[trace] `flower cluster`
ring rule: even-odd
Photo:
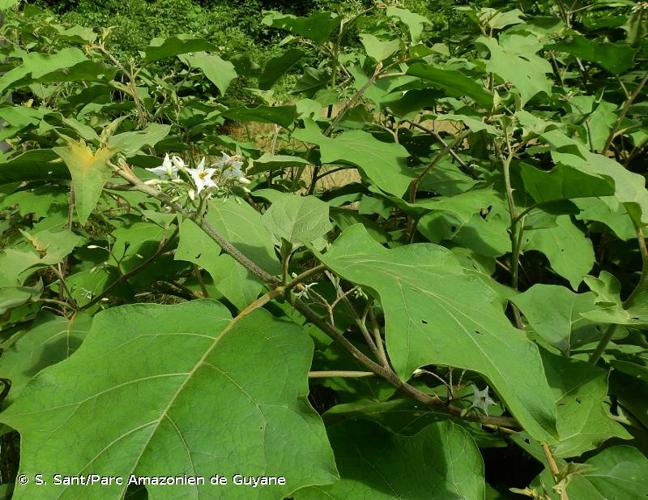
[[[642,2],[637,2],[632,8],[632,13],[637,13],[641,11],[647,11],[648,9],[648,2],[644,1],[640,1]]]
[[[166,154],[161,166],[146,169],[162,180],[177,181],[182,182],[180,174],[182,172],[186,173],[190,178],[198,194],[205,190],[217,189],[221,185],[234,182],[242,184],[248,184],[251,182],[245,176],[242,170],[243,162],[241,157],[237,155],[231,156],[222,152],[222,158],[215,162],[209,167],[205,167],[205,157],[200,161],[197,166],[193,168],[189,168],[179,156],[170,156]],[[192,189],[189,196],[193,195]]]

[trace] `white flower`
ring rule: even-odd
[[[648,2],[644,1],[642,2],[637,2],[631,9],[634,14],[643,10],[648,10]]]
[[[223,179],[232,179],[245,184],[249,184],[251,182],[245,177],[241,168],[244,162],[242,161],[240,156],[230,156],[226,153],[222,153],[222,158],[213,165],[222,172],[220,174]]]
[[[212,178],[216,171],[216,169],[212,168],[205,168],[205,159],[203,158],[196,168],[187,170],[191,176],[196,187],[197,194],[201,192],[207,188],[213,188],[217,187],[217,185]]]
[[[487,385],[484,390],[480,391],[476,385],[472,384],[473,394],[473,400],[471,404],[470,408],[477,408],[481,410],[484,414],[488,415],[488,407],[495,404],[495,402],[489,395],[489,388]]]
[[[175,156],[172,160],[167,153],[164,159],[162,165],[154,168],[147,168],[146,170],[151,172],[160,178],[177,179],[178,175],[179,168],[184,168],[184,164],[181,159]],[[181,162],[182,167],[178,166]],[[180,161],[177,164],[176,159]]]
[[[186,166],[183,160],[178,156],[175,155],[171,157],[171,160],[173,164],[177,169],[181,170],[186,169]]]

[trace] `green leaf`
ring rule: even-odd
[[[372,58],[377,62],[381,62],[388,58],[400,49],[400,40],[392,40],[384,41],[369,33],[363,33],[359,36],[362,43],[368,56]]]
[[[295,495],[295,500],[346,499],[391,499],[398,498],[416,500],[463,498],[472,499],[483,499],[485,486],[482,459],[478,449],[468,433],[459,426],[448,421],[431,424],[413,436],[401,436],[391,433],[375,423],[360,420],[333,426],[329,431],[341,477],[337,483],[327,487],[313,487],[298,491]]]
[[[283,239],[294,244],[308,244],[323,236],[332,229],[329,217],[329,206],[318,198],[311,196],[301,196],[293,194],[287,194],[272,203],[270,207],[263,215],[262,220],[264,225],[278,240]]]
[[[540,170],[527,164],[522,163],[519,167],[525,191],[531,196],[536,203],[544,203],[552,201],[601,196],[614,195],[614,182],[610,177],[590,174],[564,165],[558,165],[550,171]]]
[[[213,474],[221,474],[231,480],[217,494],[232,498],[284,498],[300,487],[331,483],[336,477],[336,468],[321,420],[307,402],[307,376],[313,352],[312,340],[294,323],[274,318],[261,309],[233,320],[224,306],[208,300],[169,306],[142,304],[113,308],[95,315],[90,332],[79,349],[67,360],[41,372],[1,416],[0,421],[17,429],[21,435],[21,474],[43,473],[48,486],[16,485],[14,499],[67,497],[102,498],[122,498],[128,485],[65,486],[53,484],[52,474],[75,475],[91,473],[129,477],[130,473],[139,476],[195,475],[207,477],[206,484],[193,486],[146,486],[150,496],[213,497],[215,488],[208,481]],[[285,476],[285,484],[249,490],[232,484],[231,478],[235,474]]]
[[[592,151],[601,152],[605,146],[608,137],[612,129],[618,118],[616,111],[617,105],[593,96],[575,96],[570,99],[570,104],[575,113],[580,115],[587,137],[589,146]]]
[[[648,475],[648,458],[637,449],[629,446],[613,446],[588,459],[585,463],[589,468],[572,478],[567,486],[567,492],[569,498],[595,500],[624,500],[645,498],[648,494],[648,486],[645,480]]]
[[[250,121],[264,123],[275,123],[287,128],[291,126],[297,115],[296,106],[265,106],[261,105],[254,108],[242,107],[230,109],[222,113],[222,116],[237,121]]]
[[[179,244],[174,256],[175,260],[182,260],[194,263],[206,270],[211,276],[217,289],[221,293],[238,308],[242,309],[255,300],[263,288],[263,283],[253,274],[235,261],[228,254],[222,254],[219,246],[211,239],[192,220],[185,220],[180,226]]]
[[[614,181],[616,198],[630,210],[641,209],[641,219],[644,223],[648,223],[648,192],[645,186],[645,178],[641,175],[630,171],[612,159],[602,155],[590,152],[583,144],[569,137],[559,130],[551,130],[541,134],[541,138],[552,146],[551,156],[556,164],[564,164],[590,174],[611,177]]]
[[[259,158],[254,161],[254,167],[249,171],[252,173],[256,173],[270,170],[281,169],[285,169],[293,167],[302,167],[311,164],[308,160],[297,156],[285,155],[273,155],[270,153],[265,153]]]
[[[4,315],[8,311],[12,309],[23,305],[31,301],[39,298],[43,290],[42,283],[41,286],[31,287],[10,287],[0,286],[0,315]],[[2,262],[2,255],[0,255],[0,262]]]
[[[268,26],[285,30],[293,34],[305,37],[318,43],[322,43],[328,40],[333,32],[340,24],[340,18],[328,12],[316,12],[307,17],[299,17],[292,15],[271,11],[263,18],[262,23]]]
[[[31,250],[16,249],[12,248],[6,248],[0,254],[0,287],[18,287],[22,286],[27,276],[23,273],[28,270],[40,264],[41,260],[40,256],[35,252]]]
[[[407,70],[407,74],[428,80],[451,96],[456,97],[468,96],[483,107],[487,109],[491,108],[493,104],[493,96],[479,83],[459,71],[449,69],[439,68],[432,65],[417,62],[411,65]]]
[[[535,332],[550,344],[562,351],[566,356],[570,356],[571,350],[592,341],[597,340],[601,333],[593,323],[583,318],[580,314],[596,308],[595,297],[592,293],[577,294],[562,286],[541,284],[536,284],[523,293],[515,296],[511,300],[522,312]]]
[[[499,135],[498,130],[493,126],[485,123],[477,116],[472,116],[457,114],[439,114],[433,117],[438,121],[443,121],[458,122],[463,124],[471,131],[476,133],[481,131],[485,131],[491,135]]]
[[[165,125],[154,123],[150,123],[145,129],[136,131],[122,133],[110,137],[108,143],[108,147],[117,150],[125,156],[129,157],[134,155],[146,146],[153,146],[167,136],[171,128],[169,125]]]
[[[215,46],[206,40],[201,38],[195,38],[185,35],[180,35],[167,38],[156,38],[152,40],[150,44],[145,50],[145,62],[153,62],[162,59],[172,57],[183,54],[195,52],[212,51],[216,50]]]
[[[32,149],[25,152],[0,163],[0,184],[5,184],[22,181],[33,180],[61,179],[65,179],[70,177],[68,170],[60,160],[59,156],[51,149]]]
[[[218,89],[223,96],[231,82],[238,76],[234,66],[231,62],[224,60],[217,55],[204,52],[196,52],[198,53],[179,56],[182,61],[190,67],[200,69],[204,74]]]
[[[419,14],[412,12],[408,9],[404,9],[392,6],[388,6],[386,10],[387,16],[397,18],[408,27],[412,43],[416,43],[421,39],[425,25],[429,25],[432,24],[429,19]]]
[[[0,92],[3,92],[15,83],[30,75],[32,79],[37,80],[47,75],[76,65],[87,60],[87,56],[79,49],[74,47],[72,48],[64,48],[53,54],[44,54],[36,52],[26,53],[23,57],[23,63],[0,76]]]
[[[318,145],[321,153],[321,163],[327,163],[340,162],[353,164],[358,167],[382,190],[399,197],[403,195],[414,177],[407,167],[406,160],[409,154],[403,146],[393,143],[387,143],[377,140],[369,133],[359,130],[344,132],[333,138],[324,136],[314,122],[310,120],[304,120],[305,128],[296,130],[292,135],[297,139]]]
[[[20,0],[0,0],[0,10],[7,10],[16,6],[19,4]]]
[[[605,405],[608,389],[607,372],[594,366],[590,363],[543,352],[543,361],[549,383],[556,398],[556,404],[558,411],[558,426],[559,442],[551,447],[556,457],[564,458],[578,456],[585,452],[598,447],[606,440],[615,437],[629,440],[631,436],[622,425],[612,420]]]
[[[0,287],[11,287],[22,286],[28,276],[38,268],[59,263],[79,245],[85,239],[64,228],[35,229],[30,233],[21,229],[21,231],[27,242],[22,242],[14,248],[4,249],[0,255]]]
[[[265,63],[261,74],[259,77],[259,88],[263,90],[270,90],[274,84],[304,56],[304,53],[298,49],[290,48],[284,52],[279,56],[271,58]]]
[[[494,73],[506,82],[511,82],[520,93],[523,105],[538,93],[544,92],[547,96],[551,95],[551,81],[546,77],[546,73],[552,73],[552,68],[549,61],[535,54],[543,47],[533,35],[510,34],[500,36],[498,41],[494,38],[481,37],[477,40],[489,49],[491,57],[486,62],[486,69]]]
[[[545,47],[549,50],[556,50],[565,52],[578,58],[593,62],[599,65],[608,71],[615,74],[620,74],[626,71],[632,67],[634,63],[635,50],[628,45],[620,43],[600,42],[595,39],[588,38],[576,33],[570,33],[569,39]]]
[[[624,241],[635,239],[637,235],[631,218],[627,212],[626,207],[618,201],[616,197],[612,196],[588,198],[575,199],[571,201],[577,206],[580,212],[574,216],[579,220],[588,221],[594,221],[599,222],[605,225],[620,239]]]
[[[60,262],[85,240],[82,236],[76,234],[66,228],[53,228],[29,232],[25,230],[20,231],[41,257],[40,264],[47,265],[52,265]]]
[[[552,441],[555,430],[555,408],[537,347],[510,324],[491,288],[466,273],[452,252],[440,246],[429,244],[414,244],[387,250],[372,239],[361,225],[355,225],[344,231],[328,252],[321,257],[324,263],[345,278],[376,291],[380,296],[386,317],[386,343],[391,361],[401,378],[407,379],[415,369],[425,365],[437,364],[472,370],[484,375],[524,427],[536,438]]]
[[[595,264],[595,257],[592,243],[572,221],[569,215],[560,215],[555,218],[555,226],[536,229],[525,229],[523,239],[523,251],[536,250],[544,254],[549,261],[552,269],[558,274],[568,280],[573,289],[577,289],[579,285]]]
[[[645,290],[639,290],[628,305],[620,298],[621,286],[619,280],[608,272],[602,271],[597,278],[588,275],[584,280],[596,296],[596,303],[598,307],[582,314],[586,318],[592,321],[607,324],[623,325],[641,328],[648,326],[648,296]]]
[[[499,12],[492,8],[482,8],[479,12],[479,18],[488,26],[493,29],[501,29],[507,26],[524,23],[524,20],[519,17],[524,15],[524,13],[518,9],[503,12]]]
[[[84,225],[98,202],[105,184],[113,173],[106,162],[116,153],[112,148],[101,148],[94,152],[86,145],[85,141],[74,141],[67,138],[67,146],[52,148],[63,160],[70,171],[75,194],[76,209],[80,223]]]
[[[11,389],[8,396],[9,403],[15,400],[27,384],[38,372],[67,358],[78,348],[90,328],[91,322],[91,317],[85,314],[77,314],[70,320],[63,317],[48,314],[38,319],[29,329],[16,334],[14,338],[10,339],[8,346],[3,346],[2,362],[0,366],[0,377],[11,380]]]
[[[261,267],[272,274],[280,272],[280,265],[274,250],[274,245],[271,234],[264,226],[261,214],[244,201],[235,197],[230,197],[226,199],[217,199],[210,201],[207,216],[208,222],[221,232],[225,238]]]

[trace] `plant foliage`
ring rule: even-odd
[[[254,53],[230,55],[205,34],[162,33],[135,54],[111,49],[111,30],[58,23],[29,6],[3,1],[0,156],[0,280],[1,482],[7,497],[30,498],[506,498],[513,494],[542,499],[645,498],[648,494],[648,362],[646,334],[648,327],[648,192],[644,183],[648,143],[647,3],[605,0],[596,2],[480,2],[447,10],[448,27],[400,5],[351,6],[344,12],[258,13],[255,22],[278,40],[263,61]]]

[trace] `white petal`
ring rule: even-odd
[[[166,153],[162,165],[163,168],[167,169],[171,169],[173,166],[172,161],[168,154],[169,153]]]
[[[173,156],[171,160],[174,166],[178,169],[182,169],[186,168],[186,166],[183,160],[178,156]]]
[[[159,177],[165,177],[167,174],[167,168],[164,166],[160,166],[158,167],[150,168],[146,168],[146,170],[154,174]]]

